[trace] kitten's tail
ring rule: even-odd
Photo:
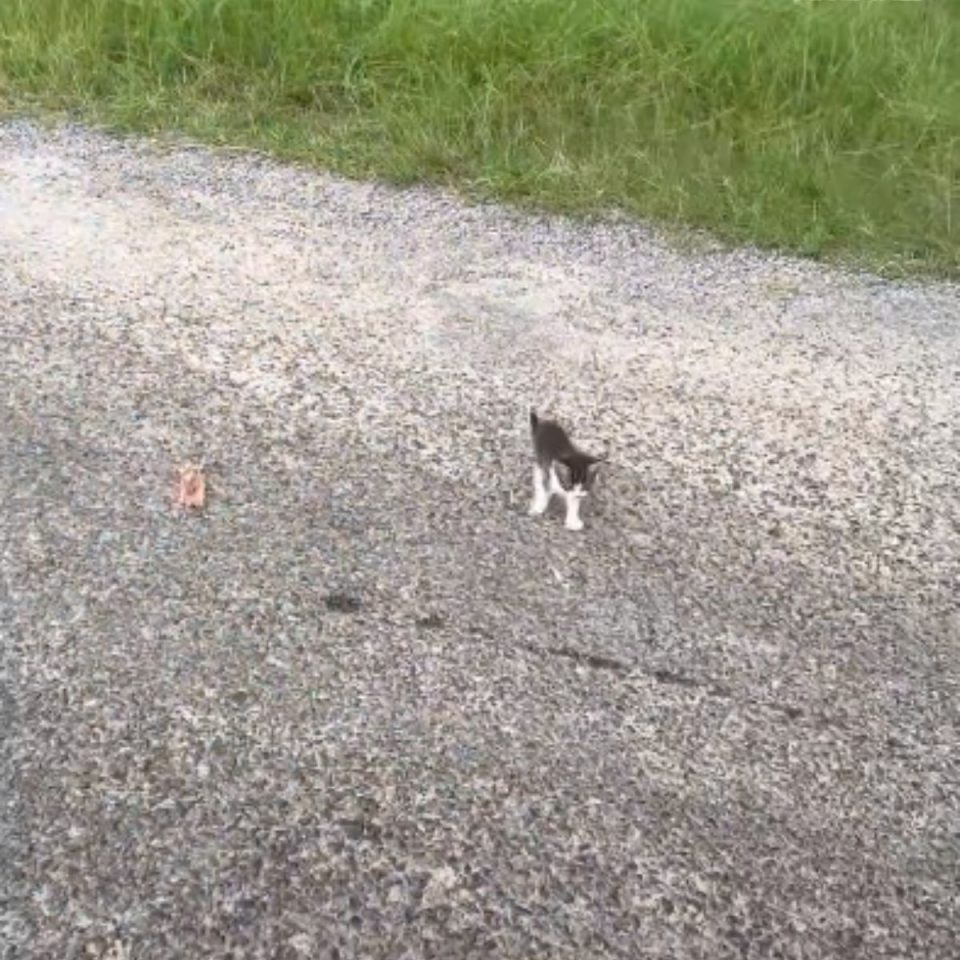
[[[539,419],[537,415],[532,408],[529,415],[530,419],[531,432],[535,432],[537,428],[539,423]]]

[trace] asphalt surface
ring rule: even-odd
[[[640,225],[585,224],[466,205],[440,192],[357,184],[256,158],[8,122],[0,135],[0,958],[17,958],[658,958],[828,958],[955,960],[960,950],[960,289],[950,284],[893,282],[698,241],[680,249]],[[564,530],[559,510],[531,519],[527,410],[561,418],[582,445],[611,459],[579,535]],[[176,467],[201,464],[209,489],[202,512],[174,506]]]

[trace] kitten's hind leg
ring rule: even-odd
[[[533,466],[533,484],[534,490],[533,497],[529,509],[529,515],[541,515],[546,511],[550,498],[550,494],[547,487],[547,478],[545,472],[538,463]]]

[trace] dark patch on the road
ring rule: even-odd
[[[774,709],[783,714],[787,719],[792,721],[797,719],[802,716],[804,712],[802,708],[793,705],[785,704],[775,704]]]
[[[359,817],[355,818],[342,818],[336,821],[350,840],[367,840],[378,843],[382,835],[382,830],[378,824],[366,818]]]
[[[362,605],[360,600],[356,597],[343,593],[334,592],[327,595],[324,599],[325,606],[329,611],[341,613],[355,613],[359,611]]]
[[[417,626],[424,629],[438,629],[443,627],[446,623],[445,619],[438,613],[433,612],[417,619]]]
[[[580,665],[599,670],[607,670],[625,674],[634,668],[634,665],[626,661],[601,654],[578,650],[567,645],[550,647],[543,647],[532,644],[525,644],[526,649],[541,656],[554,656],[570,660]],[[698,687],[708,687],[708,694],[719,697],[732,697],[732,691],[725,686],[662,668],[641,671],[659,683],[670,684],[689,688]]]
[[[721,683],[714,682],[708,678],[698,678],[685,674],[663,668],[657,668],[646,673],[657,682],[663,684],[669,684],[687,688],[705,688],[708,695],[723,698],[733,697],[733,690]]]
[[[630,665],[618,659],[598,654],[577,650],[568,646],[554,647],[539,647],[531,645],[527,648],[536,653],[560,657],[571,660],[581,665],[596,669],[611,670],[624,673],[630,669]]]
[[[688,687],[699,686],[698,680],[687,675],[665,669],[657,669],[652,671],[650,675],[659,683],[671,684]]]

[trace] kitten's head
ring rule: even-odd
[[[592,456],[578,451],[557,461],[557,473],[561,484],[570,496],[581,498],[586,497],[595,480],[600,465],[605,458]]]

